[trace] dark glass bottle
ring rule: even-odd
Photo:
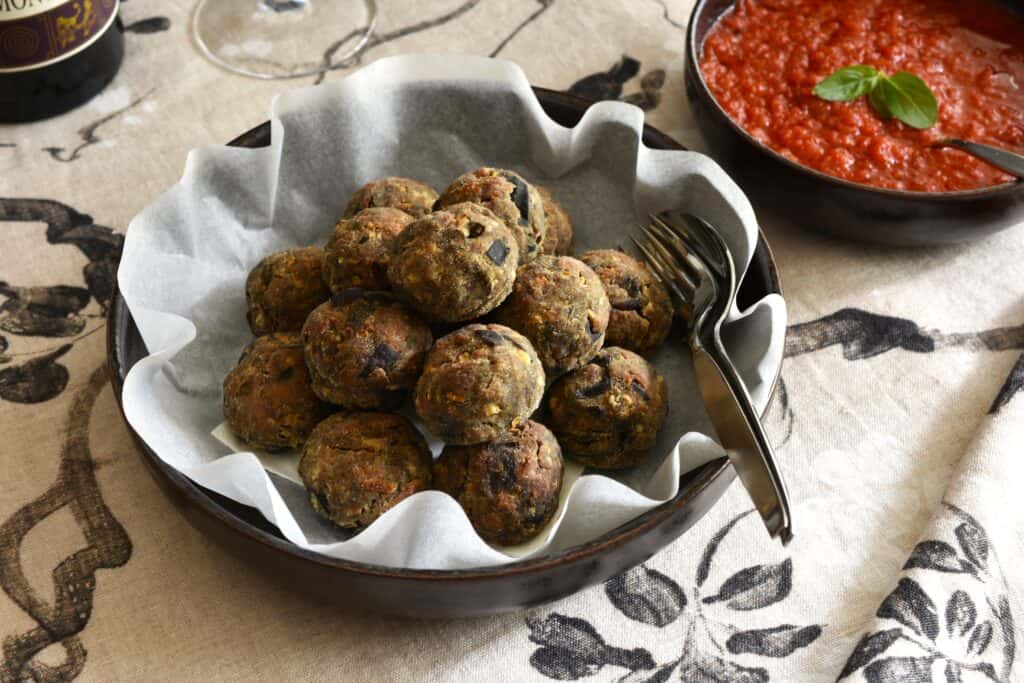
[[[0,122],[8,123],[38,120],[62,113],[83,103],[101,91],[113,78],[121,65],[124,49],[123,27],[117,14],[119,0],[0,0]]]

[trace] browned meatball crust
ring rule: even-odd
[[[313,247],[286,250],[270,254],[259,262],[250,272],[246,280],[247,318],[253,334],[259,336],[273,332],[296,332],[300,330],[310,312],[329,298],[330,293],[322,277],[323,250]]]
[[[530,340],[547,371],[553,376],[581,366],[590,360],[603,345],[611,307],[600,280],[588,266],[574,258],[543,255],[519,269],[512,293],[494,315],[495,321],[517,330]]]
[[[573,249],[574,233],[572,224],[568,214],[565,210],[554,198],[548,189],[541,186],[536,186],[541,197],[546,219],[546,233],[541,245],[541,253],[552,255],[572,255]]]
[[[611,312],[605,343],[610,346],[619,346],[646,355],[660,345],[669,334],[674,314],[672,302],[664,285],[653,276],[643,263],[624,253],[614,250],[595,250],[584,254],[579,258],[594,270],[603,283],[611,305]]]
[[[527,419],[537,408],[543,395],[545,379],[541,364],[528,340],[513,330],[499,325],[472,324],[462,328],[438,340],[428,355],[415,392],[415,409],[421,420],[431,432],[448,443],[459,445],[479,443],[491,440]]]
[[[587,365],[559,379],[551,388],[547,402],[547,424],[555,434],[566,455],[588,466],[605,469],[621,469],[640,464],[654,445],[667,411],[665,381],[650,363],[635,353],[614,346],[603,350]]]
[[[437,192],[429,185],[413,179],[397,177],[388,177],[367,183],[353,194],[345,210],[344,217],[349,218],[367,208],[386,207],[398,209],[416,218],[420,218],[431,212],[432,208],[438,197]]]
[[[299,464],[299,473],[310,496],[311,505],[316,512],[340,527],[363,528],[410,495],[430,488],[432,480],[430,451],[424,439],[407,419],[397,414],[369,412],[352,412],[333,415],[317,425],[304,446]]]
[[[302,333],[305,346],[305,359],[311,375],[313,389],[322,399],[347,408],[374,408],[395,406],[415,384],[422,368],[425,356],[432,343],[432,334],[426,323],[387,293],[350,289],[338,294],[310,314]]]
[[[464,203],[450,206],[411,224],[405,228],[395,241],[388,276],[392,288],[404,301],[430,319],[445,322],[460,322],[478,317],[492,310],[507,297],[512,288],[518,263],[518,247],[510,230],[487,209],[476,204]]]
[[[389,290],[387,270],[394,241],[402,230],[414,220],[410,215],[398,209],[382,207],[366,209],[349,218],[344,218],[337,223],[329,240],[324,249],[323,276],[331,292],[335,293],[354,287],[372,290]]]
[[[503,545],[516,545],[537,536],[557,510],[562,482],[563,462],[558,442],[547,428],[533,421],[526,421],[490,442],[467,446],[446,446],[434,467],[434,482],[436,488],[454,497],[463,508],[475,529],[484,540]]]
[[[223,383],[223,408],[225,417],[232,431],[245,442],[255,447],[270,450],[299,447],[304,442],[317,423],[330,414],[333,408],[319,399],[313,391],[305,364],[301,336],[294,333],[275,333],[258,338],[247,347],[235,368],[230,371]]]
[[[541,196],[535,187],[513,171],[483,167],[458,177],[442,194],[436,205],[438,209],[464,202],[472,202],[485,206],[507,225],[515,236],[519,249],[519,260],[521,264],[531,262],[540,252],[540,246],[546,236],[546,220]]]

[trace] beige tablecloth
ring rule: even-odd
[[[764,225],[781,267],[792,324],[783,379],[768,421],[795,501],[796,540],[785,550],[768,540],[738,485],[688,534],[644,565],[600,586],[531,612],[469,621],[411,622],[322,606],[291,592],[288,577],[264,578],[193,530],[164,499],[137,456],[105,378],[104,321],[123,231],[133,215],[178,178],[189,148],[226,141],[265,118],[270,98],[290,84],[249,80],[218,70],[198,56],[185,32],[192,1],[130,0],[121,9],[128,31],[126,64],[109,89],[85,107],[47,122],[0,128],[0,588],[0,680],[376,680],[813,681],[823,680],[916,681],[1020,680],[1024,498],[1017,491],[1024,474],[1024,359],[1024,232],[1019,228],[971,245],[922,250],[882,249],[833,241],[776,223]],[[621,1],[382,0],[379,30],[363,60],[412,50],[496,54],[520,63],[534,83],[594,97],[626,99],[647,108],[650,123],[698,148],[682,89],[684,30],[689,1]]]

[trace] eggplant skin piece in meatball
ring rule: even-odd
[[[601,279],[611,305],[611,312],[605,342],[609,346],[618,346],[646,355],[659,346],[668,337],[674,316],[674,308],[668,292],[663,284],[655,278],[643,263],[624,253],[614,250],[595,250],[579,256]]]
[[[429,214],[438,198],[438,193],[429,185],[413,179],[397,177],[389,177],[369,182],[354,193],[348,203],[344,214],[344,218],[350,218],[361,211],[369,208],[384,207],[399,209],[417,219]]]
[[[248,308],[247,319],[254,335],[259,336],[273,332],[297,332],[301,329],[309,313],[329,298],[330,294],[322,276],[323,250],[315,247],[306,247],[286,250],[270,254],[259,262],[248,274],[245,290]]]
[[[304,359],[302,339],[297,332],[269,334],[258,338],[246,348],[238,364],[229,373],[223,382],[223,404],[224,414],[229,426],[236,436],[252,446],[267,450],[301,447],[317,423],[333,412],[333,407],[319,399],[313,391]]]
[[[388,293],[351,289],[337,294],[310,314],[302,333],[305,349],[305,357],[312,381],[313,390],[324,400],[346,408],[379,408],[396,406],[417,381],[427,352],[434,340],[427,324]]]
[[[543,396],[545,377],[540,361],[528,340],[514,330],[498,325],[471,324],[439,339],[429,353],[415,391],[415,411],[426,427],[435,435],[449,444],[464,445],[489,441],[528,419],[538,407]]]
[[[394,242],[403,229],[414,220],[410,215],[398,209],[382,207],[366,209],[349,218],[344,218],[337,223],[329,240],[324,249],[323,277],[331,292],[335,293],[351,288],[361,288],[371,290],[389,290],[387,271]]]
[[[476,204],[462,203],[436,212],[407,226],[395,241],[388,274],[392,288],[401,299],[433,321],[460,322],[476,318],[494,309],[506,298],[512,289],[518,264],[518,247],[510,230],[487,209]]]
[[[541,196],[546,219],[546,234],[540,246],[541,253],[552,255],[572,255],[573,251],[574,233],[573,227],[568,214],[565,210],[554,198],[548,189],[541,186],[536,186]]]
[[[385,512],[414,493],[429,489],[432,481],[432,457],[426,442],[407,419],[397,414],[370,412],[347,412],[333,415],[316,426],[303,448],[299,464],[299,474],[310,496],[311,505],[316,512],[340,527],[361,529],[369,525]]]
[[[618,347],[607,347],[586,365],[556,381],[548,393],[546,423],[556,436],[566,456],[588,466],[603,469],[623,469],[642,463],[655,442],[667,412],[667,398],[664,380],[654,367],[638,354]]]
[[[589,361],[603,345],[610,314],[610,304],[600,279],[586,264],[574,258],[543,255],[519,269],[512,293],[494,314],[494,321],[517,330],[529,339],[549,374],[555,376],[579,367]]]
[[[487,167],[483,167],[458,177],[445,191],[435,205],[435,209],[441,209],[463,202],[477,203],[489,209],[508,226],[515,236],[519,249],[519,260],[521,264],[530,263],[540,252],[540,246],[545,239],[547,228],[542,198],[537,189],[518,174],[512,171]]]
[[[434,467],[434,487],[449,494],[459,502],[479,535],[486,541],[502,545],[520,544],[538,535],[557,511],[564,467],[559,443],[547,428],[533,421],[526,421],[490,442],[467,446],[446,446]]]

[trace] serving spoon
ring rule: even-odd
[[[954,147],[970,154],[1018,178],[1024,178],[1024,155],[1016,153],[1003,149],[985,144],[952,138],[948,138],[935,143],[934,147]]]

